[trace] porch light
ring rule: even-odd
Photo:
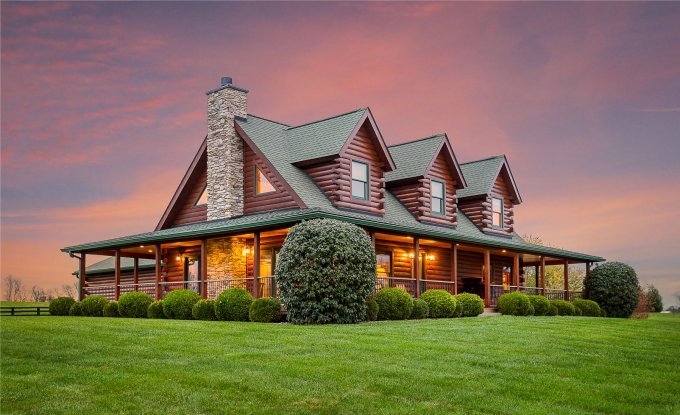
[[[249,247],[245,247],[247,248],[244,248],[243,253],[243,255],[249,255],[251,251]]]
[[[147,251],[150,253],[154,252],[150,249]]]
[[[144,248],[144,245],[140,245],[140,248]]]
[[[504,249],[501,251],[504,253],[508,252]]]
[[[412,259],[414,258],[414,253],[412,252],[410,253],[409,254],[409,258]]]
[[[433,255],[429,255],[427,258],[428,260],[433,261],[435,260],[435,256]]]
[[[181,255],[178,254],[176,257],[177,262],[178,261],[181,261]]]

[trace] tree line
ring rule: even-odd
[[[51,289],[46,289],[37,285],[30,286],[26,284],[20,279],[10,274],[4,280],[2,285],[3,291],[3,300],[9,302],[24,302],[28,301],[37,302],[48,302],[58,297],[63,296],[76,298],[78,291],[78,283],[64,284],[59,288]]]

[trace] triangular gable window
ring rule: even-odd
[[[269,180],[266,177],[262,171],[257,167],[256,168],[256,195],[268,193],[275,192],[276,190]]]
[[[206,185],[201,192],[200,196],[198,198],[195,203],[195,206],[203,205],[207,204],[208,200],[208,196],[207,185]]]

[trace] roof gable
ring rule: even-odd
[[[509,190],[513,196],[513,202],[519,205],[522,201],[515,181],[509,166],[507,159],[504,155],[500,155],[480,160],[464,163],[460,165],[462,171],[468,182],[468,187],[459,191],[458,195],[459,199],[471,198],[490,194],[494,184],[499,175],[503,174],[509,186]]]

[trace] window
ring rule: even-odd
[[[492,224],[494,227],[503,228],[503,200],[499,198],[492,198]]]
[[[195,203],[195,206],[203,205],[207,204],[208,200],[208,196],[207,185],[206,185],[201,192],[198,198]]]
[[[358,199],[365,200],[369,200],[369,168],[368,164],[355,161],[352,161],[351,173],[352,179],[352,197]]]
[[[266,193],[275,192],[276,190],[263,173],[258,167],[255,167],[256,179],[256,185],[255,190],[257,195]]]
[[[436,180],[431,180],[431,209],[432,213],[443,215],[445,214],[445,190],[444,183]]]
[[[387,252],[377,252],[376,255],[377,269],[376,273],[378,278],[391,278],[391,253]]]
[[[503,266],[502,269],[502,281],[504,292],[509,292],[512,286],[511,282],[512,280],[512,268],[507,266]]]

